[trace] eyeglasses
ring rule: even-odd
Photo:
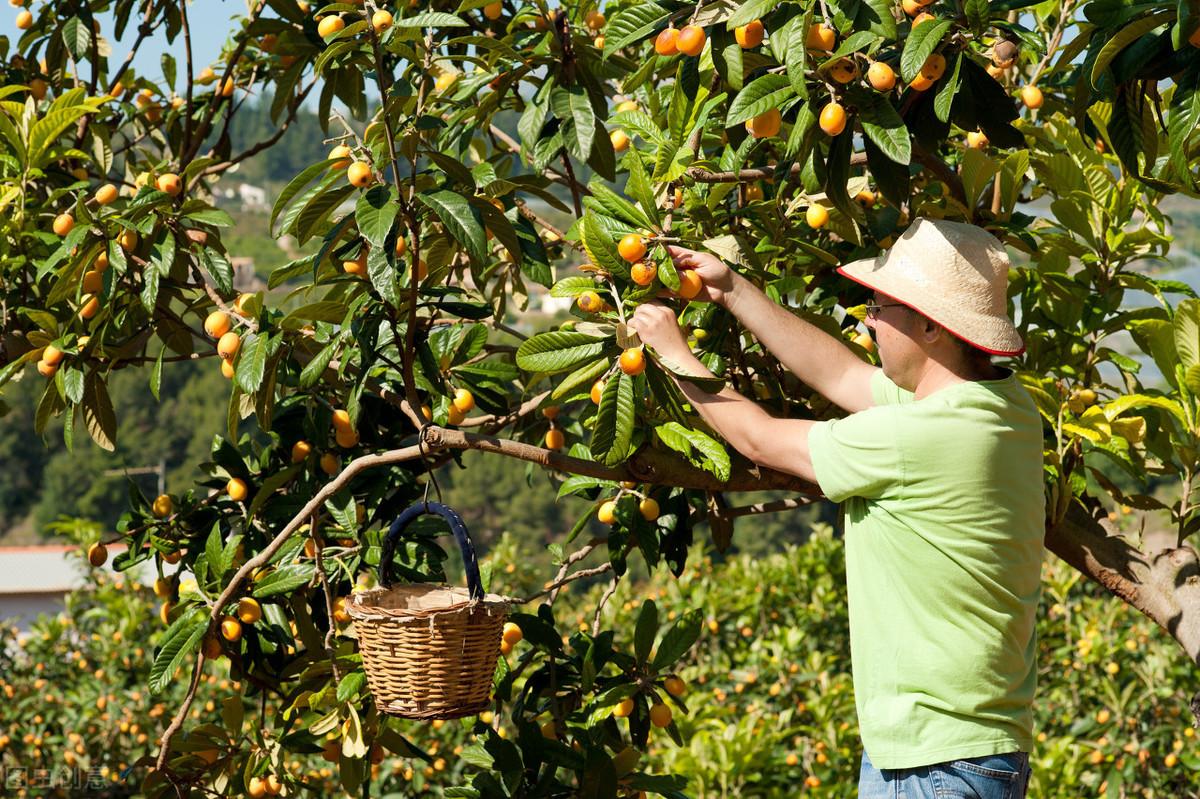
[[[867,317],[873,319],[878,317],[879,313],[883,308],[892,307],[908,307],[901,303],[888,303],[882,304],[870,303],[865,305]]]

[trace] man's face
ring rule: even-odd
[[[914,339],[915,325],[920,318],[915,312],[888,296],[874,293],[871,302],[880,307],[874,316],[868,315],[865,324],[872,330],[877,346],[881,366],[886,376],[900,387],[907,390],[914,390],[916,383],[915,366],[919,365],[924,353]]]

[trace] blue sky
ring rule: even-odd
[[[219,55],[227,35],[232,29],[231,17],[245,15],[245,5],[234,0],[196,0],[189,4],[188,17],[192,43],[192,50],[197,72],[205,65],[213,63]],[[167,43],[165,36],[150,38],[142,43],[132,65],[137,74],[156,82],[162,79],[161,56],[168,51],[175,56],[178,64],[180,88],[185,62],[182,34],[172,43]],[[102,30],[112,47],[112,54],[109,59],[110,68],[115,69],[127,56],[136,36],[136,25],[131,22],[127,27],[121,40],[112,40],[114,27],[111,15],[100,15]]]

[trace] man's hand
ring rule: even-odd
[[[685,360],[694,358],[676,318],[675,312],[668,306],[655,302],[638,305],[630,321],[630,326],[634,328],[643,344],[650,346],[660,355],[680,365]]]
[[[677,270],[694,270],[703,282],[703,286],[695,299],[701,301],[708,301],[717,303],[727,307],[734,290],[736,275],[722,260],[709,253],[704,253],[669,244],[667,250]]]

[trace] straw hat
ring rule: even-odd
[[[1024,351],[1024,343],[1007,313],[1006,290],[1010,261],[1002,244],[988,232],[974,225],[951,221],[920,218],[913,223],[889,250],[876,257],[852,262],[838,269],[844,276],[902,303],[945,328],[954,335],[981,350],[994,355],[1016,355]]]

